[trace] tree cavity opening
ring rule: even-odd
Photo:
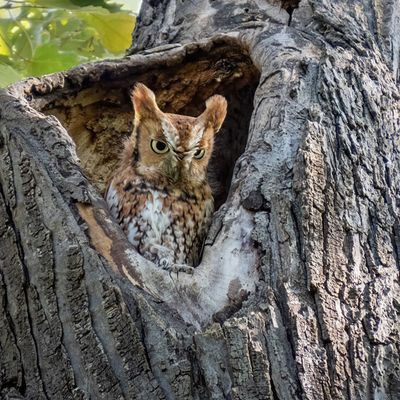
[[[169,59],[167,52],[152,63],[144,61],[142,66],[127,59],[113,64],[113,68],[107,68],[107,61],[89,66],[94,70],[89,73],[85,67],[79,67],[67,72],[63,86],[50,92],[33,94],[32,105],[47,115],[54,115],[66,129],[73,140],[84,171],[101,193],[104,193],[111,175],[117,165],[124,141],[132,133],[134,114],[129,94],[136,82],[142,82],[155,92],[159,108],[165,112],[197,116],[204,110],[206,99],[215,94],[220,94],[226,97],[228,104],[228,111],[226,119],[221,130],[217,135],[213,156],[209,168],[209,176],[217,208],[226,200],[229,190],[235,162],[245,149],[247,141],[249,124],[253,109],[254,92],[258,84],[259,74],[247,53],[237,45],[215,44],[210,48],[187,51],[183,56]]]

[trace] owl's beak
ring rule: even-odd
[[[175,183],[179,181],[182,177],[182,172],[185,170],[189,170],[190,168],[190,162],[187,157],[187,155],[185,152],[181,152],[173,151],[174,158],[173,156],[174,161],[170,164],[167,172],[168,176],[171,180],[171,181]]]
[[[171,157],[168,163],[166,171],[168,178],[174,183],[176,183],[180,178],[181,174],[180,169],[181,171],[180,164],[180,160],[177,156],[175,152],[173,152],[174,156],[175,157]]]
[[[185,153],[183,152],[179,152],[175,150],[176,151],[173,151],[175,157],[180,161],[182,161],[184,159],[185,155]]]

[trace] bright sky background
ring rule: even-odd
[[[141,0],[116,0],[117,3],[124,4],[124,9],[131,10],[137,14],[138,13],[140,8]]]

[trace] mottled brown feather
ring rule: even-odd
[[[206,103],[206,110],[197,118],[175,114],[163,113],[158,107],[153,92],[142,84],[137,84],[132,94],[135,113],[134,132],[126,142],[121,158],[119,166],[112,177],[106,196],[111,213],[123,229],[132,243],[143,256],[166,268],[176,265],[195,266],[198,262],[201,249],[213,212],[213,200],[211,190],[206,177],[207,166],[212,152],[215,134],[219,129],[226,115],[226,100],[221,96],[213,96]],[[151,146],[152,141],[162,141],[168,148],[165,154],[157,154]],[[204,157],[196,160],[195,155],[204,150]]]

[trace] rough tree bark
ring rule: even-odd
[[[61,73],[17,83],[0,93],[0,397],[8,399],[283,399],[400,399],[399,334],[400,199],[399,106],[400,4],[395,0],[355,1],[336,0],[268,1],[220,0],[144,0],[128,58],[89,64]],[[229,99],[229,111],[211,167],[219,204],[201,262],[193,276],[169,275],[135,253],[119,228],[111,220],[101,194],[116,163],[123,140],[131,131],[132,113],[128,91],[139,80],[155,90],[162,110],[198,114],[209,94],[222,93]]]

